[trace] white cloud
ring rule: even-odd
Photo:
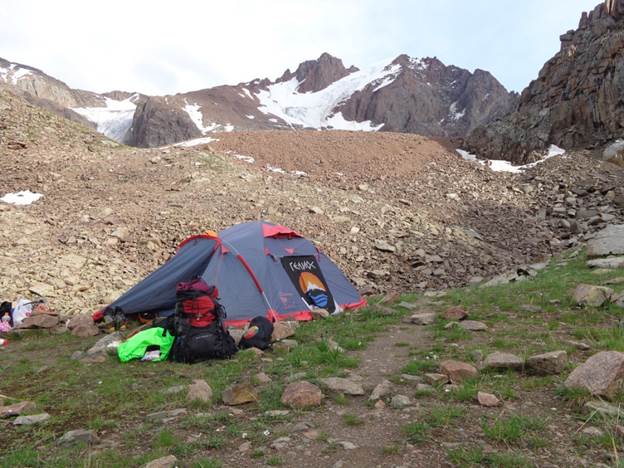
[[[275,77],[304,60],[318,57],[324,50],[344,59],[346,65],[364,66],[385,57],[391,58],[403,52],[418,56],[437,55],[447,62],[463,66],[489,69],[507,84],[518,88],[536,75],[541,62],[548,58],[561,33],[575,24],[568,24],[598,0],[527,0],[508,6],[509,2],[442,0],[437,2],[401,0],[374,1],[370,0],[232,0],[228,1],[156,0],[115,0],[101,1],[55,0],[3,0],[0,9],[0,57],[38,67],[73,86],[98,91],[119,89],[156,94],[179,92],[262,77]]]

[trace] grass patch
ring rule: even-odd
[[[413,422],[403,427],[403,431],[408,441],[412,443],[421,443],[427,440],[429,432],[437,428],[447,427],[455,420],[461,417],[465,414],[465,409],[458,406],[445,405],[431,408],[421,421]]]
[[[343,418],[344,425],[353,427],[354,426],[359,426],[363,425],[365,421],[361,418],[356,415],[350,414],[344,414],[342,420]]]
[[[508,443],[513,443],[517,442],[529,433],[542,430],[545,426],[544,420],[518,415],[514,415],[509,417],[496,420],[491,424],[484,421],[482,425],[483,432],[488,439]]]
[[[403,367],[401,371],[403,373],[413,375],[418,375],[424,373],[428,373],[436,371],[440,365],[437,361],[429,360],[413,360]]]
[[[447,454],[450,461],[455,465],[460,467],[475,466],[486,466],[506,468],[517,468],[532,467],[533,465],[522,455],[511,452],[502,453],[496,452],[490,452],[486,453],[481,447],[475,448],[461,448],[449,450]]]

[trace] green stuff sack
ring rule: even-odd
[[[121,344],[118,348],[118,356],[121,362],[127,362],[134,359],[142,359],[148,350],[148,348],[159,348],[160,352],[160,356],[149,360],[156,362],[166,360],[173,345],[175,338],[169,332],[164,329],[159,327],[155,327],[140,332]]]

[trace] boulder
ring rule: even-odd
[[[123,338],[120,332],[114,332],[103,337],[96,342],[86,353],[90,355],[102,353],[106,351],[108,346],[116,341],[120,342]]]
[[[390,406],[395,409],[401,409],[410,405],[411,403],[410,398],[404,395],[396,395],[394,396],[393,396],[390,402]]]
[[[513,354],[509,353],[500,352],[496,352],[487,356],[484,361],[484,367],[488,369],[506,370],[507,369],[518,370],[522,370],[524,365],[524,361],[519,357]]]
[[[29,412],[34,410],[36,406],[33,402],[27,401],[23,401],[10,405],[4,406],[0,406],[0,419],[18,416],[25,412]]]
[[[364,390],[361,384],[348,379],[336,377],[330,377],[321,379],[320,378],[320,383],[329,390],[349,395],[357,396],[364,395]]]
[[[224,391],[222,397],[224,405],[235,406],[257,401],[258,399],[258,394],[256,389],[247,383],[240,383],[231,386]]]
[[[612,299],[614,304],[619,307],[624,308],[624,293],[622,293],[616,296]]]
[[[501,404],[500,400],[494,395],[489,393],[483,392],[477,392],[477,400],[479,404],[484,407],[495,407]]]
[[[611,255],[624,255],[624,225],[610,225],[596,234],[596,236],[587,243],[587,253],[589,257],[599,257]]]
[[[264,372],[261,372],[254,375],[254,380],[259,384],[267,384],[271,382],[272,381],[271,377]]]
[[[424,379],[428,384],[433,385],[439,385],[448,383],[449,379],[448,375],[444,374],[434,373],[425,373],[424,375]]]
[[[166,422],[172,421],[179,417],[187,414],[187,410],[184,408],[177,408],[179,409],[167,410],[148,414],[146,417],[147,420],[153,422],[168,423]]]
[[[187,400],[192,402],[193,401],[199,401],[207,403],[211,402],[213,394],[212,388],[210,386],[205,380],[201,379],[195,379],[192,384],[188,386]]]
[[[369,401],[376,401],[383,398],[389,394],[392,390],[392,383],[385,379],[375,387],[369,397]]]
[[[19,416],[13,421],[13,425],[19,426],[20,425],[29,425],[38,424],[44,422],[50,418],[50,415],[46,413],[42,413],[40,414],[24,416]]]
[[[590,268],[607,269],[613,269],[624,268],[624,256],[617,257],[612,257],[592,259],[587,262],[587,266]]]
[[[616,406],[605,401],[599,400],[597,401],[589,401],[585,403],[584,407],[590,411],[598,413],[605,416],[615,417],[621,419],[624,414],[624,409],[620,409],[619,405]]]
[[[95,432],[91,430],[77,429],[79,430],[72,430],[65,433],[57,442],[61,445],[71,445],[77,443],[83,442],[89,444],[94,444],[99,442],[99,438]]]
[[[456,321],[460,321],[464,320],[468,318],[468,314],[462,307],[454,306],[456,307],[451,307],[447,309],[444,313],[444,318],[447,320]]]
[[[173,468],[177,466],[177,459],[173,454],[168,456],[162,457],[154,460],[144,465],[144,468]]]
[[[578,388],[585,389],[594,395],[608,398],[612,398],[621,387],[624,374],[624,353],[613,351],[603,351],[592,356],[585,362],[572,371],[564,383],[567,388]]]
[[[292,408],[305,408],[320,405],[323,395],[320,389],[315,385],[306,381],[301,381],[297,382],[291,383],[284,389],[281,399],[281,403]]]
[[[435,323],[436,318],[436,314],[431,312],[424,312],[422,313],[418,313],[411,316],[409,320],[412,323],[418,325],[429,325]]]
[[[26,317],[21,323],[18,328],[26,329],[31,328],[50,329],[54,328],[59,325],[59,320],[58,316],[43,314],[37,314]]]
[[[466,330],[473,331],[484,331],[488,330],[488,326],[484,323],[479,321],[468,320],[464,320],[460,322],[459,323],[459,327],[460,326]]]
[[[540,354],[529,357],[526,362],[526,367],[530,372],[541,375],[555,375],[561,373],[565,368],[568,361],[567,356],[567,352],[562,350]]]
[[[580,284],[574,289],[573,296],[575,302],[580,305],[595,307],[599,307],[609,301],[613,293],[612,289],[607,287],[584,284]]]
[[[299,322],[293,321],[278,321],[274,323],[274,328],[272,336],[272,340],[273,342],[282,340],[294,335],[296,330],[299,325]]]
[[[478,376],[478,370],[473,365],[463,362],[452,360],[447,360],[440,363],[440,367],[441,373],[446,375],[453,384],[458,384],[463,382],[464,380]]]
[[[96,336],[101,332],[96,325],[92,323],[90,324],[83,323],[85,324],[80,324],[76,326],[71,330],[71,334],[78,337],[85,338],[89,337]]]

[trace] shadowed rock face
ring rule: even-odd
[[[288,69],[277,82],[288,81],[295,77],[301,83],[297,89],[300,93],[312,92],[316,92],[325,88],[340,79],[359,69],[353,66],[348,69],[345,67],[341,59],[334,57],[327,53],[323,53],[317,60],[313,60],[302,62],[293,74]]]
[[[451,138],[464,137],[466,133],[479,125],[489,122],[511,110],[515,104],[516,95],[507,91],[489,72],[478,70],[473,73],[454,66],[446,66],[436,58],[428,58],[421,60],[415,60],[405,55],[401,55],[391,63],[401,66],[398,76],[392,83],[380,89],[376,89],[375,85],[370,85],[355,94],[338,109],[349,120],[364,121],[369,120],[375,123],[384,123],[382,130],[389,131],[417,133],[429,136]]]
[[[536,159],[537,153],[552,143],[567,149],[601,145],[624,135],[624,107],[621,102],[624,91],[624,0],[608,0],[589,13],[583,13],[577,30],[567,32],[561,36],[561,50],[544,65],[537,78],[523,91],[516,110],[493,124],[475,129],[467,138],[466,147],[481,156],[492,159],[506,159],[516,163],[525,163]]]
[[[131,129],[128,138],[128,144],[143,147],[157,147],[181,141],[197,138],[202,136],[201,132],[182,108],[182,104],[177,98],[150,97],[139,103],[135,112]],[[177,105],[173,105],[174,99]]]

